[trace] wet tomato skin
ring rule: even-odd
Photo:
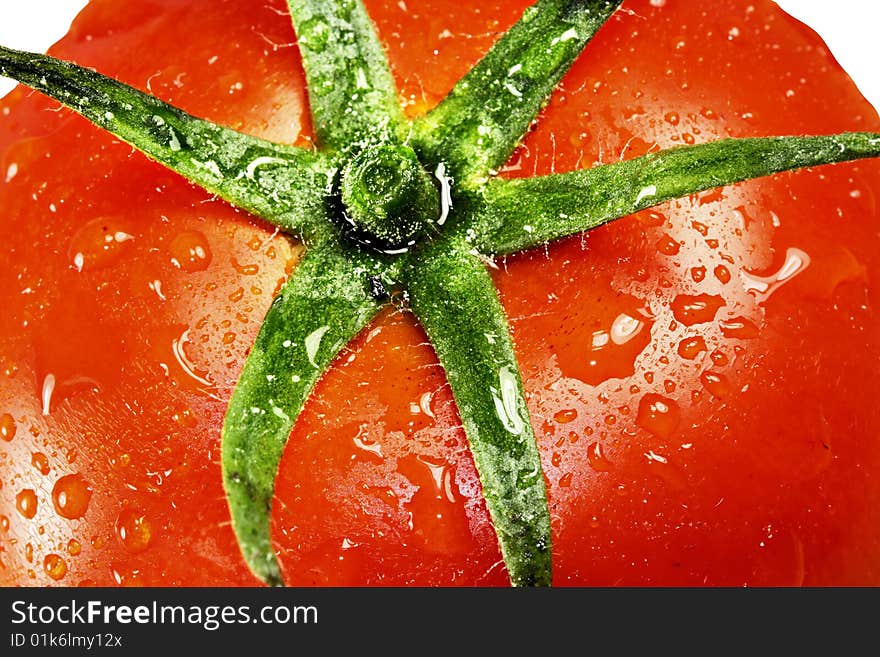
[[[498,261],[495,274],[513,331],[547,478],[554,534],[556,585],[836,585],[880,583],[880,416],[876,364],[880,359],[878,207],[880,164],[863,162],[782,175],[676,201],[542,250]],[[271,298],[296,263],[302,250],[262,223],[211,198],[40,95],[20,89],[0,102],[0,204],[4,238],[0,268],[0,583],[30,585],[256,585],[238,553],[224,501],[219,468],[219,433],[226,402]],[[508,581],[451,395],[424,335],[405,311],[385,311],[340,357],[304,410],[282,459],[273,511],[273,536],[287,583],[302,585],[506,585]],[[720,138],[878,130],[880,121],[815,35],[767,1],[628,0],[575,65],[502,176],[530,176],[617,161],[656,149]],[[113,2],[94,0],[52,54],[104,71],[201,116],[270,139],[307,145],[311,136],[303,78],[284,3]],[[366,2],[387,47],[407,114],[415,117],[436,103],[524,9],[525,0],[464,6],[444,0],[408,4]]]

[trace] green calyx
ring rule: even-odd
[[[439,228],[442,224],[440,191],[423,168],[414,151],[406,146],[386,144],[366,148],[350,160],[342,170],[341,186],[342,213],[346,222],[354,229],[355,239],[374,246],[380,250],[405,250],[415,245],[419,237],[432,227]]]
[[[668,150],[592,169],[519,180],[497,179],[496,171],[512,153],[569,67],[623,0],[538,0],[434,110],[410,123],[403,118],[394,81],[381,45],[361,0],[288,0],[306,75],[318,150],[307,150],[256,139],[189,115],[151,96],[89,70],[45,56],[0,48],[0,73],[46,93],[194,183],[302,240],[309,249],[271,306],[230,401],[222,430],[222,475],[233,526],[245,560],[259,579],[274,586],[284,582],[269,532],[275,477],[287,439],[310,393],[344,347],[374,318],[392,289],[398,289],[431,340],[453,393],[513,586],[549,586],[553,579],[550,514],[541,460],[505,313],[485,264],[485,259],[538,247],[666,201],[714,187],[799,168],[880,156],[880,134],[854,133],[828,136],[730,140]]]

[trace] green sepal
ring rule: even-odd
[[[461,80],[438,106],[413,124],[412,144],[431,165],[444,162],[457,182],[465,187],[480,182],[506,162],[564,75],[587,44],[620,4],[622,0],[540,0],[525,11],[521,18]]]
[[[309,242],[325,238],[329,232],[325,199],[334,170],[331,160],[320,153],[261,140],[194,117],[152,96],[88,69],[44,55],[17,51],[0,47],[0,76],[10,77],[53,98],[195,184]]]
[[[321,147],[332,152],[356,150],[367,144],[394,141],[406,131],[396,86],[383,48],[361,0],[288,0],[307,79],[313,126]]]
[[[521,377],[504,311],[485,264],[463,244],[453,240],[441,239],[419,255],[418,264],[404,273],[412,308],[430,338],[448,379],[475,461],[488,507],[513,586],[550,586],[552,577],[550,518],[541,461],[524,394]]]
[[[573,172],[526,179],[491,180],[484,189],[481,209],[478,202],[471,227],[475,247],[487,254],[504,255],[544,245],[551,241],[584,232],[615,219],[675,199],[706,190],[790,170],[880,156],[880,133],[845,133],[839,135],[812,137],[784,137],[723,140],[702,145],[673,148],[627,161]]]
[[[222,432],[222,473],[234,530],[246,562],[256,575],[270,585],[281,585],[281,575],[270,541],[270,511],[278,465],[290,432],[314,386],[338,354],[376,314],[381,305],[370,293],[371,276],[381,275],[381,264],[336,244],[326,243],[308,251],[270,307],[228,406]]]

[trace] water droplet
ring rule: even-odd
[[[362,450],[372,454],[382,459],[384,458],[381,445],[368,437],[369,433],[369,426],[366,424],[362,424],[357,434],[353,439],[353,441],[356,447]]]
[[[661,438],[669,438],[678,426],[681,414],[677,403],[673,400],[654,393],[648,393],[640,401],[636,420],[636,424]]]
[[[25,518],[32,519],[36,514],[38,502],[36,494],[33,489],[23,489],[16,497],[16,507],[19,513]]]
[[[496,414],[508,432],[514,435],[520,435],[524,427],[524,421],[520,414],[518,401],[519,395],[516,375],[507,367],[503,367],[499,372],[499,388],[490,388],[494,401]]]
[[[769,275],[762,276],[746,271],[741,271],[740,274],[745,290],[754,296],[761,303],[765,302],[773,293],[807,268],[811,262],[810,256],[805,252],[796,248],[788,248],[786,253],[785,261],[778,271]]]
[[[48,416],[51,411],[52,396],[54,392],[56,383],[55,375],[50,373],[45,376],[43,382],[41,394],[42,410],[41,408],[42,415]]]
[[[330,326],[322,326],[311,333],[306,337],[304,341],[307,357],[312,366],[317,368],[318,366],[315,359],[319,350],[322,338],[330,330]]]
[[[82,547],[79,541],[75,539],[70,539],[67,546],[67,550],[70,555],[74,556],[78,556],[81,552]]]
[[[706,268],[702,266],[692,267],[690,272],[693,280],[698,283],[702,282],[705,278],[706,274]]]
[[[213,383],[207,378],[208,374],[199,371],[196,366],[186,353],[186,345],[192,342],[189,337],[189,329],[185,329],[179,337],[172,340],[172,351],[178,364],[186,375],[200,384],[209,388],[213,388]]]
[[[256,275],[259,271],[259,264],[251,264],[243,265],[238,262],[235,258],[232,258],[232,263],[233,267],[239,274],[248,276],[249,275]]]
[[[554,419],[557,423],[562,424],[567,424],[573,421],[578,418],[578,413],[576,409],[566,409],[558,411],[554,416]]]
[[[701,336],[693,336],[682,340],[678,346],[678,354],[683,358],[689,360],[693,360],[701,353],[707,350],[707,346],[703,337]]]
[[[668,256],[673,256],[679,253],[681,246],[673,237],[668,234],[665,234],[657,241],[656,248],[658,252]]]
[[[4,515],[0,515],[0,528],[3,532],[7,532],[10,526],[10,522],[8,517]]]
[[[756,324],[745,317],[740,316],[720,322],[721,331],[725,337],[737,339],[753,339],[758,337],[760,330]]]
[[[612,323],[610,331],[610,338],[612,343],[619,346],[625,344],[634,338],[645,326],[644,322],[624,313],[617,316]]]
[[[12,441],[15,436],[17,429],[17,427],[13,417],[8,413],[4,413],[0,418],[0,438],[5,441],[8,442]]]
[[[78,271],[99,269],[113,265],[122,257],[127,249],[128,243],[135,239],[124,222],[118,218],[108,217],[100,217],[85,224],[74,235],[70,243],[68,251],[70,259]]]
[[[608,472],[613,468],[612,464],[605,455],[603,446],[598,442],[592,442],[587,448],[587,456],[590,467],[597,472]]]
[[[118,538],[127,550],[134,553],[141,552],[147,549],[152,539],[152,526],[148,518],[142,513],[130,507],[126,507],[121,511],[116,520],[115,527]]]
[[[559,479],[558,483],[560,487],[570,487],[573,479],[573,472],[568,472]]]
[[[694,296],[688,295],[679,295],[672,302],[671,306],[675,319],[687,326],[713,321],[719,309],[727,304],[720,296],[703,294]]]
[[[31,462],[33,467],[37,469],[42,475],[47,475],[50,470],[49,461],[45,454],[38,452],[33,453]]]
[[[205,235],[198,231],[186,231],[177,235],[171,242],[169,246],[169,251],[171,255],[171,262],[177,267],[187,272],[195,272],[207,270],[212,258],[212,253]]]
[[[709,227],[705,224],[701,222],[695,221],[691,221],[691,227],[695,229],[701,236],[705,237],[708,235]]]
[[[715,267],[714,272],[715,278],[723,284],[727,284],[731,279],[731,274],[728,268],[724,265],[720,265]]]
[[[60,556],[56,554],[48,554],[44,560],[44,570],[48,576],[57,581],[63,579],[67,572],[67,565],[64,559]]]
[[[714,396],[720,399],[728,397],[732,390],[731,386],[725,375],[709,370],[701,374],[700,379],[704,387]]]
[[[717,349],[710,354],[710,358],[715,365],[721,367],[726,366],[729,362],[729,357],[722,351]]]
[[[86,513],[91,498],[92,490],[88,483],[78,474],[64,475],[55,483],[52,493],[53,502],[56,513],[60,516],[69,519],[78,519]]]
[[[654,210],[647,210],[637,213],[636,217],[643,225],[651,227],[656,227],[664,225],[669,219],[663,214]]]

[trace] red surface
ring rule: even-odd
[[[873,162],[842,165],[743,184],[663,206],[535,253],[500,261],[496,277],[512,325],[549,485],[557,584],[683,585],[880,584],[880,413],[878,407],[880,228],[876,201],[880,164]],[[40,95],[20,89],[0,103],[0,203],[4,245],[0,265],[0,584],[254,585],[233,538],[219,477],[219,429],[226,402],[271,297],[298,259],[299,249],[264,225],[199,191]],[[322,381],[295,428],[281,465],[273,514],[274,540],[290,584],[506,585],[507,579],[450,393],[426,339],[408,314],[387,312],[357,340]],[[815,35],[766,1],[628,0],[579,60],[504,175],[524,176],[612,162],[657,148],[727,137],[880,129],[879,120]],[[93,1],[53,53],[118,77],[201,116],[271,139],[307,144],[310,130],[298,55],[283,2]],[[368,2],[412,117],[436,103],[527,3]],[[787,261],[796,274],[780,284],[773,277]]]

